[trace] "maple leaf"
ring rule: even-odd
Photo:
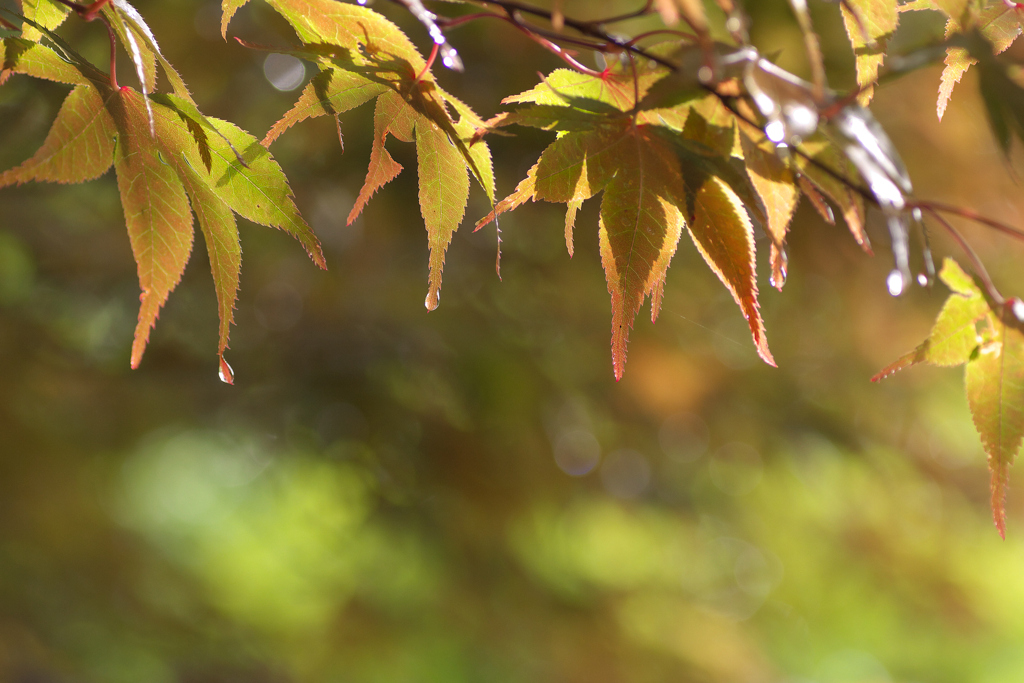
[[[952,291],[939,314],[928,338],[914,350],[883,369],[871,381],[878,381],[908,367],[921,363],[945,367],[965,365],[965,386],[972,417],[987,455],[991,477],[992,507],[994,522],[1001,536],[1005,537],[1005,492],[1009,469],[1024,439],[1024,330],[1013,311],[1017,299],[998,306],[993,305],[968,275],[952,259],[946,259],[939,277]]]
[[[53,30],[60,26],[69,14],[70,8],[54,0],[20,0],[21,8],[21,15],[32,22],[23,27],[22,38],[37,43],[43,35],[43,30]],[[32,24],[39,24],[38,28]]]
[[[786,235],[800,197],[800,191],[797,186],[791,169],[781,160],[767,140],[758,144],[742,133],[741,141],[746,167],[751,181],[766,211],[765,229],[772,241],[770,257],[772,268],[772,284],[781,291],[786,279],[785,248]]]
[[[860,91],[857,102],[866,107],[872,97],[879,70],[885,58],[885,53],[888,42],[897,27],[899,17],[895,3],[872,0],[849,0],[842,5],[842,14],[846,30],[854,50],[857,81]]]
[[[857,178],[858,172],[852,163],[835,145],[819,140],[812,140],[804,143],[803,147],[806,155],[797,158],[797,167],[801,175],[799,181],[800,188],[827,222],[834,223],[834,217],[830,209],[823,201],[822,194],[836,204],[840,209],[847,226],[857,243],[868,253],[872,253],[870,243],[865,228],[865,217],[866,213],[864,197],[838,178]]]
[[[94,179],[114,166],[141,289],[140,309],[131,356],[132,368],[139,364],[160,310],[180,279],[192,250],[194,210],[207,244],[218,301],[220,324],[218,353],[223,380],[232,381],[232,372],[224,359],[237,291],[241,256],[234,214],[260,224],[281,228],[298,238],[316,264],[325,266],[318,241],[296,210],[283,171],[255,138],[229,123],[202,116],[182,84],[173,89],[184,94],[144,95],[128,87],[112,88],[108,79],[41,25],[37,25],[60,51],[20,38],[5,39],[4,70],[73,85],[40,149],[21,165],[0,174],[0,187],[32,181],[75,183]]]
[[[745,174],[729,162],[736,135],[731,117],[723,115],[713,126],[691,105],[636,112],[637,102],[665,72],[653,73],[635,82],[631,74],[611,71],[596,76],[560,69],[547,76],[536,88],[504,100],[522,106],[500,120],[560,132],[513,192],[477,223],[477,230],[502,213],[538,199],[567,205],[565,227],[567,247],[572,255],[572,235],[576,213],[584,201],[603,191],[598,228],[601,257],[612,305],[612,361],[616,380],[623,376],[629,333],[640,307],[650,296],[652,323],[659,313],[667,271],[684,228],[690,235],[702,256],[736,299],[749,323],[758,353],[773,366],[758,308],[754,268],[753,227],[739,192],[746,194],[750,204],[756,201]]]
[[[991,45],[993,56],[1006,51],[1022,32],[1024,16],[1022,10],[1003,3],[997,3],[983,10],[976,16],[972,15],[966,0],[918,0],[899,7],[899,11],[926,10],[942,11],[947,17],[945,36],[947,41],[956,34],[976,28]],[[979,62],[965,47],[956,46],[947,48],[944,67],[941,77],[937,105],[937,116],[941,120],[946,110],[954,88],[969,68]]]
[[[328,115],[338,120],[339,114],[375,99],[374,136],[366,178],[347,220],[352,223],[375,193],[403,170],[384,147],[388,137],[416,144],[420,207],[428,237],[429,257],[428,293],[424,305],[431,311],[438,306],[445,254],[453,235],[463,220],[468,198],[471,173],[494,204],[494,180],[490,153],[486,144],[473,138],[476,130],[485,124],[467,105],[442,90],[435,82],[426,62],[412,43],[394,24],[367,8],[322,0],[270,0],[270,4],[290,22],[303,44],[289,52],[318,63],[321,71],[305,88],[294,106],[269,130],[263,142],[267,146],[291,126],[305,119]],[[228,0],[223,4],[226,18],[245,3]]]

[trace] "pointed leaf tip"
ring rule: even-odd
[[[228,26],[235,13],[249,1],[247,0],[223,0],[222,5],[222,13],[221,26],[222,38],[226,39],[226,34]]]
[[[747,321],[758,354],[767,365],[777,367],[768,346],[764,324],[759,311],[755,266],[753,226],[738,196],[720,178],[712,177],[699,188],[694,199],[695,217],[690,227],[691,237],[707,264],[732,294]]]
[[[992,507],[995,524],[1001,535],[1005,533],[1005,490],[1008,478],[1008,470],[1020,448],[1024,432],[1024,335],[1015,327],[990,314],[991,340],[981,346],[967,363],[965,381],[968,401],[974,423],[983,443],[992,477]]]

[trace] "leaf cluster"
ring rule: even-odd
[[[737,6],[720,0],[734,44],[713,41],[702,3],[682,0],[647,3],[635,16],[658,12],[667,25],[683,20],[694,32],[663,31],[673,37],[662,44],[613,37],[600,22],[583,22],[504,0],[482,0],[476,5],[505,11],[473,16],[503,18],[572,66],[548,72],[532,89],[504,98],[506,109],[488,121],[440,87],[431,70],[436,56],[451,67],[462,63],[442,31],[450,25],[417,2],[401,1],[430,30],[434,48],[427,59],[396,25],[370,8],[331,0],[266,0],[297,35],[295,45],[265,47],[239,40],[247,48],[293,54],[318,69],[292,106],[260,140],[233,124],[203,115],[182,79],[162,54],[152,31],[128,0],[102,0],[86,7],[64,0],[21,0],[21,11],[0,27],[0,84],[18,74],[72,86],[41,147],[30,159],[0,175],[0,187],[37,181],[79,184],[114,168],[142,294],[130,364],[138,366],[160,310],[182,276],[199,222],[210,257],[220,316],[218,352],[222,379],[233,381],[225,357],[238,289],[241,255],[236,216],[293,234],[318,266],[326,267],[319,243],[293,202],[287,178],[268,150],[277,137],[306,119],[329,116],[339,124],[342,114],[373,101],[373,138],[365,179],[347,219],[351,224],[374,195],[403,171],[387,149],[391,139],[416,145],[419,206],[429,245],[426,309],[438,307],[446,251],[465,217],[472,180],[482,188],[493,210],[475,223],[479,229],[530,200],[566,204],[565,239],[570,258],[577,214],[584,202],[601,194],[597,236],[611,304],[611,354],[615,379],[624,373],[630,331],[641,308],[650,298],[652,323],[660,312],[668,270],[684,233],[741,309],[760,358],[774,366],[760,310],[755,248],[759,231],[767,237],[772,284],[782,290],[787,272],[786,242],[792,218],[802,196],[831,224],[838,209],[857,243],[870,254],[865,224],[870,206],[880,208],[891,234],[896,267],[889,281],[894,295],[910,282],[908,235],[920,205],[896,149],[867,109],[902,11],[933,10],[947,16],[945,68],[939,89],[938,116],[942,117],[955,84],[976,64],[993,130],[1007,154],[1013,131],[1024,138],[1024,91],[997,57],[1022,33],[1022,11],[1017,5],[956,0],[844,0],[840,7],[855,59],[858,89],[845,96],[827,89],[816,36],[803,3],[793,3],[812,61],[813,83],[782,70],[748,44]],[[968,395],[993,471],[993,510],[1001,533],[1006,473],[1024,434],[1020,312],[989,287],[979,288],[950,261],[940,276],[954,291],[927,342],[882,374],[921,362],[967,366]],[[513,191],[499,201],[487,137],[514,125],[548,131],[554,137]],[[119,85],[115,73],[98,70],[53,32],[71,15],[107,26],[113,47],[129,54],[140,89]],[[601,72],[586,68],[556,44],[566,26],[579,34],[575,44],[600,48],[611,61]],[[222,0],[221,33],[226,38],[231,19],[249,0]],[[522,11],[550,20],[552,31],[521,22]],[[156,90],[161,73],[168,91]]]

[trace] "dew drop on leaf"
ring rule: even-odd
[[[233,371],[231,367],[224,358],[220,358],[219,375],[220,380],[226,384],[233,385],[234,379]]]
[[[918,284],[922,287],[930,287],[932,283],[932,280],[927,273],[922,272],[917,275],[917,280]]]
[[[895,297],[901,295],[904,290],[905,284],[903,275],[898,269],[894,269],[889,274],[886,281],[887,288],[890,294]]]

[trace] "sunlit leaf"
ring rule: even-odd
[[[287,230],[301,241],[316,264],[325,265],[318,241],[296,210],[284,173],[259,141],[232,124],[206,117],[197,109],[182,82],[173,93],[148,98],[129,88],[113,90],[106,75],[98,71],[53,33],[40,25],[39,30],[52,41],[53,48],[11,37],[4,40],[4,73],[21,73],[75,85],[64,102],[41,148],[25,163],[0,175],[0,185],[31,181],[81,182],[97,177],[114,165],[142,292],[140,311],[131,358],[132,367],[138,366],[159,312],[180,279],[193,242],[192,211],[197,215],[208,246],[220,313],[219,348],[222,376],[229,382],[232,376],[224,358],[238,285],[240,254],[234,212],[255,222]],[[129,14],[121,30],[143,36],[143,44],[156,46],[151,34]],[[165,64],[168,75],[174,70]]]
[[[272,0],[270,4],[288,20],[304,45],[289,52],[320,63],[321,71],[305,88],[297,103],[270,129],[263,141],[266,146],[295,123],[318,116],[334,116],[376,98],[374,135],[366,178],[347,220],[349,224],[357,218],[371,197],[403,170],[384,146],[390,135],[404,142],[416,142],[417,150],[420,206],[428,234],[430,273],[426,304],[429,310],[437,306],[445,251],[464,214],[468,198],[468,179],[471,172],[493,203],[495,197],[494,178],[489,148],[474,135],[485,124],[470,108],[438,87],[425,62],[413,44],[394,24],[367,8],[322,0]],[[225,14],[233,7],[225,3]]]
[[[992,507],[995,523],[1001,535],[1005,535],[1005,491],[1008,469],[1019,450],[1024,432],[1024,332],[1007,305],[993,306],[969,276],[952,259],[945,259],[939,278],[953,291],[943,307],[929,336],[919,347],[881,371],[871,381],[878,381],[902,369],[924,362],[939,366],[965,365],[965,381],[968,400],[974,421],[987,454],[992,477]]]
[[[122,91],[117,95],[120,99],[113,108],[119,135],[114,162],[120,194],[133,252],[138,268],[139,283],[142,290],[140,313],[131,355],[132,368],[138,367],[159,311],[180,279],[191,252],[193,235],[190,205],[182,183],[174,169],[163,157],[160,149],[152,143],[149,119],[142,97],[131,91]]]
[[[847,33],[854,48],[857,79],[857,83],[861,90],[857,100],[865,106],[871,100],[880,68],[885,58],[885,52],[890,38],[896,29],[899,18],[895,3],[875,0],[849,0],[848,4],[843,2],[842,14]]]
[[[247,4],[248,0],[222,0],[222,12],[221,27],[222,37],[226,38],[227,29],[230,22],[236,12],[243,6]]]
[[[1024,333],[1015,325],[1008,324],[1002,317],[994,314],[989,317],[992,325],[991,338],[980,346],[976,355],[966,365],[966,387],[968,400],[974,423],[980,435],[987,454],[991,476],[992,508],[995,523],[1001,535],[1005,537],[1005,493],[1008,477],[1008,469],[1019,450],[1024,432]]]
[[[696,213],[689,226],[694,241],[705,260],[734,297],[748,323],[758,353],[767,364],[776,366],[767,344],[764,325],[760,315],[757,297],[753,228],[740,200],[732,190],[718,178],[712,178],[698,192],[695,200]]]
[[[765,229],[776,245],[781,246],[785,243],[789,225],[800,197],[791,169],[772,150],[767,148],[770,143],[756,144],[745,135],[741,135],[743,152],[747,170],[751,180],[764,206],[767,219]]]
[[[629,333],[636,315],[647,296],[652,296],[652,321],[656,319],[660,307],[665,277],[684,225],[681,173],[676,158],[665,150],[647,130],[632,128],[621,137],[615,149],[615,157],[619,170],[606,186],[601,206],[599,233],[602,259],[612,303],[612,350],[614,372],[617,380],[623,375]],[[578,196],[575,188],[568,201]]]
[[[1022,32],[1022,18],[1019,12],[1002,3],[997,3],[982,11],[975,25],[987,41],[992,44],[992,54],[999,54],[1005,51]],[[944,69],[942,73],[937,104],[937,113],[940,121],[945,112],[954,87],[970,67],[978,62],[964,47],[949,47],[947,51]],[[945,34],[947,39],[966,28],[961,22],[959,15],[951,15],[947,22]]]
[[[34,156],[17,167],[0,174],[0,186],[25,183],[33,180],[63,183],[79,183],[94,179],[106,172],[113,165],[116,131],[99,91],[87,85],[78,85],[66,98],[43,144]],[[113,92],[107,97],[117,97]]]
[[[267,147],[290,127],[304,120],[326,115],[335,116],[359,106],[383,93],[387,89],[385,85],[371,81],[358,74],[337,69],[327,69],[316,75],[305,87],[297,102],[268,132],[261,143]]]
[[[416,141],[419,183],[419,203],[427,231],[430,252],[429,267],[429,289],[426,301],[427,310],[433,310],[438,305],[444,256],[453,234],[463,220],[469,192],[469,178],[466,164],[459,152],[448,140],[447,135],[429,120],[420,119],[416,124]]]
[[[69,14],[70,8],[54,0],[20,0],[21,6],[21,14],[28,19],[39,24],[46,29],[53,30],[60,26]],[[31,41],[38,41],[43,35],[39,29],[29,24],[23,28],[22,37]]]

